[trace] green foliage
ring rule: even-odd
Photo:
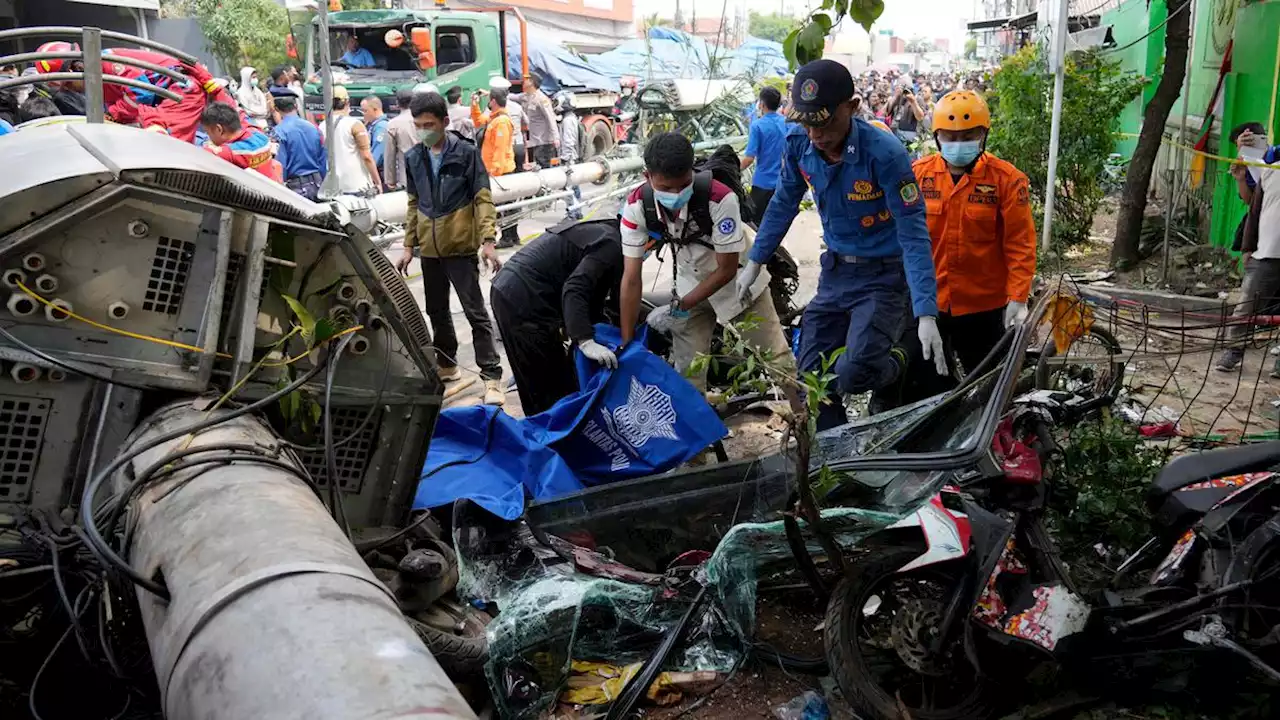
[[[785,41],[788,35],[797,22],[794,17],[773,13],[758,13],[752,10],[749,14],[748,29],[749,35],[781,43]]]
[[[286,54],[285,39],[289,31],[289,19],[287,11],[273,0],[166,0],[161,4],[166,16],[196,16],[205,36],[209,52],[216,57],[226,73],[237,75],[241,66],[250,66],[258,69],[262,77],[273,67],[290,61]]]
[[[1075,426],[1062,444],[1064,456],[1055,476],[1054,495],[1051,501],[1053,528],[1064,557],[1078,559],[1099,558],[1094,546],[1101,543],[1109,553],[1118,555],[1131,553],[1150,537],[1151,519],[1145,504],[1145,493],[1150,482],[1168,460],[1169,451],[1162,446],[1145,443],[1132,427],[1114,417]]]
[[[1121,70],[1119,64],[1092,52],[1069,55],[1065,73],[1057,184],[1055,195],[1054,246],[1060,248],[1085,242],[1090,236],[1093,218],[1104,195],[1104,174],[1114,142],[1121,110],[1141,93],[1147,79]],[[1029,46],[1005,60],[993,79],[993,89],[988,99],[994,116],[988,149],[1028,175],[1037,222],[1042,221],[1049,154],[1053,83],[1043,52],[1038,46]]]
[[[826,38],[847,16],[870,32],[872,26],[884,11],[884,0],[823,0],[821,6],[814,11],[804,23],[790,32],[783,41],[784,53],[792,69],[822,57]]]
[[[967,59],[977,59],[977,54],[978,42],[976,37],[971,36],[966,41],[964,47],[964,57]]]

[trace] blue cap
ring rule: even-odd
[[[808,125],[821,127],[830,122],[836,108],[842,103],[849,101],[854,93],[853,79],[848,69],[840,63],[827,59],[820,59],[804,65],[797,73],[792,84],[791,107],[787,113],[788,119]]]

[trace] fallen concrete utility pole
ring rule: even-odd
[[[296,462],[270,429],[254,418],[241,417],[142,453],[131,466],[140,473],[174,451],[188,456],[168,462],[170,474],[143,487],[128,506],[133,532],[129,562],[146,577],[162,577],[172,596],[167,602],[141,589],[138,598],[167,719],[225,720],[294,717],[318,720],[476,717],[404,617],[389,590],[375,577],[298,472],[254,461],[255,456],[296,467]],[[160,409],[133,433],[133,447],[207,417],[201,404],[185,401]],[[129,473],[116,477],[118,492],[130,486]]]
[[[602,158],[566,167],[557,167],[490,178],[494,204],[499,206],[524,199],[586,185],[602,183],[610,177],[643,169],[643,157],[637,156],[612,159]],[[402,191],[382,194],[374,197],[342,196],[334,200],[352,213],[353,219],[367,230],[379,223],[400,224],[405,221],[407,206],[407,194]],[[714,150],[722,145],[740,143],[747,139],[744,135],[693,144],[695,151]]]

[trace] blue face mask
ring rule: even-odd
[[[678,211],[688,203],[692,196],[693,188],[692,183],[677,193],[659,191],[655,189],[654,194],[656,201],[669,210],[674,211]]]
[[[981,141],[960,141],[958,142],[940,142],[940,152],[946,161],[951,165],[957,167],[968,167],[982,154]]]

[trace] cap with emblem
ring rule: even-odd
[[[823,59],[805,64],[796,74],[792,86],[791,107],[787,114],[788,119],[807,125],[820,126],[827,124],[839,105],[850,100],[854,93],[854,86],[851,74],[845,66],[833,60]]]

